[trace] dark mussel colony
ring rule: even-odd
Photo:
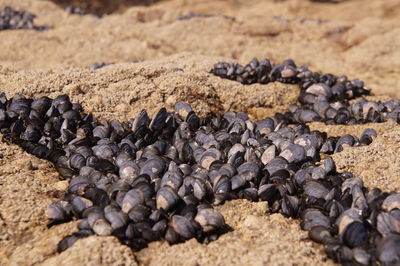
[[[17,144],[29,153],[53,162],[60,175],[70,181],[64,199],[49,206],[46,213],[52,225],[78,218],[78,231],[59,242],[58,251],[62,252],[81,238],[93,235],[114,235],[123,243],[136,250],[146,247],[148,242],[164,239],[172,244],[195,238],[203,244],[213,240],[229,229],[220,213],[213,209],[214,205],[223,204],[226,200],[243,199],[254,201],[266,201],[270,212],[300,219],[302,229],[307,230],[311,239],[325,245],[327,255],[335,261],[345,264],[400,264],[400,194],[365,188],[362,180],[348,172],[338,173],[330,154],[342,151],[345,146],[369,145],[377,133],[372,129],[366,129],[360,137],[349,135],[332,137],[323,132],[311,130],[305,123],[313,121],[324,121],[330,124],[349,124],[385,121],[392,118],[399,122],[400,101],[394,100],[385,103],[364,101],[348,104],[350,100],[370,93],[360,80],[349,80],[344,76],[323,75],[309,71],[306,67],[298,67],[290,59],[279,65],[273,65],[268,61],[253,60],[244,67],[236,64],[217,63],[212,71],[216,75],[248,84],[257,82],[266,83],[276,81],[299,84],[301,90],[298,105],[290,107],[287,113],[252,122],[244,112],[229,112],[200,119],[187,103],[176,103],[174,112],[169,112],[163,107],[150,119],[145,109],[129,122],[99,121],[83,111],[81,105],[72,103],[66,94],[53,99],[46,97],[30,100],[19,94],[8,100],[3,93],[0,97],[0,126],[4,141]]]
[[[88,14],[87,10],[77,7],[70,5],[65,8],[65,9],[68,13],[73,14],[80,15],[84,15]]]
[[[290,84],[299,84],[301,91],[298,100],[298,105],[291,105],[287,113],[283,115],[283,119],[288,123],[305,123],[319,121],[325,122],[327,124],[348,124],[348,125],[371,122],[383,122],[390,119],[400,122],[400,99],[394,99],[384,103],[361,100],[349,105],[349,100],[355,99],[365,95],[369,95],[370,89],[365,86],[363,82],[357,79],[350,80],[345,76],[341,76],[337,77],[331,74],[321,74],[310,71],[306,66],[301,66],[297,67],[293,60],[286,60],[280,65],[274,65],[268,60],[262,60],[260,63],[257,59],[253,59],[245,66],[233,63],[222,62],[215,64],[214,68],[211,72],[216,75],[225,78],[237,81],[244,84],[248,84],[259,83],[264,84],[277,81]]]
[[[87,14],[99,17],[121,11],[130,6],[148,6],[156,3],[161,0],[112,0],[114,1],[106,0],[84,0],[86,1],[78,0],[49,0],[66,9],[66,11],[72,14],[83,15],[87,15]]]
[[[41,31],[46,30],[49,28],[45,26],[38,26],[34,25],[33,21],[36,17],[37,16],[33,14],[25,11],[19,11],[15,10],[10,7],[6,7],[2,10],[0,10],[0,31],[2,30],[19,29],[31,29]]]

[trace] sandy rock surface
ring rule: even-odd
[[[237,82],[224,80],[209,73],[214,63],[224,58],[199,56],[186,52],[157,60],[152,60],[139,63],[123,63],[110,65],[95,71],[83,68],[40,70],[6,71],[0,71],[0,84],[9,97],[16,93],[22,93],[30,97],[46,95],[55,97],[61,93],[66,93],[71,96],[72,101],[81,103],[85,110],[103,119],[118,119],[126,121],[145,109],[152,115],[160,108],[166,106],[170,111],[177,101],[185,101],[191,104],[196,112],[203,116],[213,113],[220,113],[228,111],[248,111],[256,118],[272,115],[277,111],[284,112],[289,105],[296,102],[299,92],[297,86],[271,83],[266,85],[256,84],[249,86],[243,85]]]
[[[400,149],[400,134],[399,125],[392,121],[378,124],[370,123],[362,125],[355,125],[351,127],[335,126],[331,126],[320,123],[313,123],[310,129],[328,132],[332,136],[341,136],[345,134],[351,134],[360,137],[363,131],[368,128],[374,128],[379,134],[370,145],[358,147],[347,147],[341,152],[335,154],[331,157],[335,160],[338,171],[347,171],[351,172],[356,176],[362,178],[366,187],[371,188],[377,187],[386,191],[400,191],[399,173],[400,165],[400,160],[397,154]]]
[[[6,6],[29,11],[37,15],[35,24],[50,26],[51,30],[44,32],[24,30],[0,31],[0,92],[4,92],[10,97],[19,92],[32,98],[46,95],[53,97],[66,92],[74,101],[81,103],[85,110],[102,119],[117,119],[127,121],[142,109],[147,109],[150,115],[163,106],[171,109],[176,101],[188,101],[201,116],[231,110],[249,112],[252,118],[259,119],[285,110],[289,104],[294,103],[299,92],[297,86],[278,84],[244,86],[232,81],[220,79],[208,73],[214,63],[223,60],[245,63],[253,57],[268,58],[276,62],[292,57],[297,64],[308,64],[312,70],[363,79],[375,95],[368,99],[386,100],[390,97],[400,97],[400,4],[398,0],[344,0],[337,4],[315,3],[304,0],[269,1],[257,0],[164,0],[147,7],[133,5],[103,17],[71,15],[50,0],[0,0],[0,9]],[[207,246],[192,240],[172,247],[164,242],[151,243],[148,248],[135,253],[112,237],[91,237],[80,240],[70,249],[60,254],[56,254],[56,244],[65,236],[75,231],[76,223],[72,222],[47,229],[44,211],[49,204],[60,199],[68,183],[61,179],[50,163],[25,153],[16,146],[0,142],[0,265],[110,265],[161,265],[244,265],[314,265],[333,264],[332,260],[327,260],[322,247],[306,239],[308,233],[301,231],[297,221],[266,213],[266,204],[241,201],[229,202],[219,208],[232,230]],[[351,126],[329,126],[316,122],[310,126],[334,136],[346,133],[359,136],[365,128],[371,127],[377,130],[378,136],[370,146],[348,148],[333,156],[340,171],[350,171],[362,178],[367,187],[377,187],[389,191],[400,191],[399,173],[400,127],[392,122]],[[190,12],[215,16],[178,19]],[[89,70],[94,62],[110,64],[98,70]]]
[[[379,88],[379,92],[400,96],[391,88],[399,86],[399,51],[400,41],[398,37],[400,29],[400,5],[398,0],[388,0],[372,1],[367,4],[362,0],[346,0],[339,4],[311,3],[305,0],[268,1],[214,0],[181,0],[161,1],[149,7],[140,7],[134,6],[121,13],[116,13],[100,18],[93,16],[81,16],[69,14],[52,2],[41,0],[31,0],[23,1],[1,0],[0,8],[8,5],[18,8],[25,8],[39,16],[34,22],[38,25],[46,25],[54,28],[46,32],[22,31],[0,31],[0,58],[2,66],[13,69],[68,67],[85,67],[97,62],[113,63],[138,61],[159,58],[185,51],[211,56],[222,56],[234,59],[244,63],[254,57],[269,58],[277,62],[291,57],[299,64],[307,64],[315,70],[340,74],[344,73],[363,79],[373,88]],[[208,18],[196,17],[184,20],[177,19],[190,12],[216,15]]]

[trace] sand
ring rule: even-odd
[[[260,119],[286,109],[288,105],[295,102],[299,91],[296,86],[280,84],[254,85],[246,86],[210,75],[209,71],[217,61],[224,60],[245,63],[253,57],[268,58],[276,62],[292,57],[298,64],[307,64],[314,70],[363,79],[375,95],[367,98],[381,100],[400,96],[400,20],[400,4],[398,0],[365,1],[361,0],[346,0],[336,4],[311,2],[304,0],[269,1],[255,0],[183,0],[159,1],[149,6],[119,6],[114,13],[103,17],[70,15],[53,2],[41,0],[28,0],[22,1],[0,0],[0,9],[7,5],[32,12],[38,16],[34,24],[52,26],[50,31],[42,32],[24,30],[0,32],[0,91],[11,97],[17,92],[32,97],[47,95],[54,97],[62,93],[68,94],[73,101],[81,103],[85,110],[102,119],[129,120],[143,108],[151,114],[164,105],[170,110],[176,101],[188,101],[200,115],[231,110],[249,112],[253,119]],[[44,211],[49,204],[60,199],[68,183],[61,179],[50,163],[25,153],[17,146],[0,143],[0,252],[0,265],[128,265],[181,265],[333,265],[332,261],[327,259],[322,246],[307,240],[307,233],[300,230],[298,221],[284,218],[278,214],[269,215],[265,203],[252,203],[245,201],[233,201],[218,207],[232,230],[208,245],[198,244],[195,239],[172,247],[165,242],[151,243],[148,248],[135,252],[122,245],[113,237],[91,237],[80,240],[70,249],[60,254],[55,250],[58,241],[75,230],[75,221],[47,229]],[[346,133],[360,135],[365,128],[372,127],[378,131],[378,136],[370,146],[348,148],[333,156],[340,171],[350,171],[362,179],[367,187],[377,187],[389,191],[400,191],[399,173],[400,127],[393,122],[352,126],[328,126],[316,122],[310,126],[336,136]],[[208,18],[195,17],[185,21],[177,19],[190,12],[216,15]],[[94,62],[109,64],[105,67],[97,70],[89,70]]]

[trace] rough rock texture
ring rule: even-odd
[[[336,163],[339,171],[350,171],[356,176],[362,178],[366,187],[371,188],[377,187],[386,191],[400,191],[399,173],[400,167],[400,159],[398,155],[400,148],[400,126],[392,121],[380,124],[372,124],[358,125],[350,127],[327,126],[316,123],[318,125],[313,125],[313,129],[317,129],[327,132],[333,136],[339,136],[345,134],[352,134],[360,137],[363,130],[367,128],[373,128],[378,132],[378,136],[374,140],[369,146],[353,147],[346,147],[343,152],[335,154],[332,156]]]
[[[208,73],[214,63],[220,60],[229,60],[245,63],[253,57],[268,58],[278,62],[291,57],[299,64],[308,64],[312,70],[363,79],[376,96],[367,98],[385,100],[389,97],[400,97],[400,20],[400,4],[398,0],[365,1],[361,0],[346,0],[336,4],[314,3],[304,0],[269,1],[257,0],[170,0],[160,1],[150,7],[134,6],[103,17],[71,15],[51,1],[29,0],[24,1],[0,0],[0,9],[8,5],[17,9],[24,9],[37,15],[36,24],[54,27],[50,31],[40,32],[25,30],[0,31],[0,90],[11,96],[18,92],[30,96],[69,94],[73,100],[81,103],[87,112],[93,112],[97,117],[127,120],[145,107],[152,115],[161,105],[171,108],[176,101],[186,100],[202,115],[230,110],[250,112],[252,118],[261,118],[284,110],[299,95],[296,86],[276,84],[245,86],[232,81],[220,79]],[[266,213],[266,204],[232,200],[219,209],[233,230],[207,246],[193,240],[170,247],[167,243],[157,242],[139,252],[133,252],[113,238],[92,237],[78,241],[72,248],[61,254],[55,252],[57,242],[75,230],[75,221],[47,229],[44,211],[48,204],[59,199],[67,185],[49,163],[22,152],[17,146],[0,143],[0,239],[0,265],[65,264],[69,265],[86,264],[100,265],[115,264],[175,265],[280,264],[314,265],[333,264],[325,257],[321,246],[306,240],[306,232],[301,231],[297,221]],[[400,191],[399,173],[400,127],[392,122],[352,126],[328,126],[315,122],[312,127],[336,136],[349,133],[359,136],[366,127],[374,128],[380,133],[370,146],[348,148],[333,156],[340,171],[351,171],[363,179],[367,186]],[[184,20],[177,19],[189,13],[216,14],[211,17],[195,17]],[[111,64],[95,71],[88,68],[95,62]]]
[[[120,244],[116,238],[112,237],[104,237],[92,236],[90,237],[78,240],[72,247],[61,254],[57,256],[54,256],[44,261],[42,265],[93,265],[138,265],[136,260],[135,255],[129,247]]]
[[[85,110],[105,119],[115,118],[125,120],[133,117],[142,109],[147,109],[151,115],[160,108],[165,106],[171,110],[177,101],[185,101],[191,104],[198,113],[203,116],[212,113],[219,113],[229,111],[248,111],[256,117],[263,117],[273,114],[278,111],[284,112],[290,104],[296,102],[299,92],[298,88],[293,85],[271,83],[266,85],[257,84],[246,86],[236,82],[224,80],[209,73],[214,63],[222,58],[199,56],[189,53],[181,53],[164,59],[147,61],[140,63],[113,64],[94,71],[87,69],[78,68],[66,70],[61,69],[47,70],[0,71],[0,85],[9,97],[18,92],[33,97],[43,95],[54,97],[62,92],[70,95],[72,100],[81,103]]]
[[[15,146],[10,146],[4,143],[0,143],[0,154],[4,157],[0,159],[0,244],[0,264],[3,265],[9,262],[15,264],[28,264],[42,261],[47,257],[54,254],[57,243],[65,236],[71,233],[75,230],[75,222],[54,227],[49,230],[46,226],[46,220],[44,216],[44,212],[48,205],[62,196],[67,186],[66,181],[60,181],[58,174],[51,166],[49,162],[37,158],[24,152]]]
[[[180,0],[162,1],[149,7],[131,7],[124,12],[102,17],[71,15],[55,4],[47,1],[33,0],[23,1],[1,0],[0,8],[10,5],[16,8],[25,8],[38,15],[35,23],[50,26],[54,29],[46,32],[21,31],[15,32],[0,32],[0,59],[3,66],[11,69],[46,68],[73,66],[89,66],[95,62],[127,62],[154,59],[184,51],[189,51],[203,55],[222,56],[236,59],[243,63],[254,57],[267,57],[276,61],[281,61],[290,57],[300,64],[307,64],[317,71],[329,71],[335,74],[346,73],[366,80],[367,84],[384,92],[399,96],[399,92],[390,89],[399,85],[399,72],[395,70],[400,67],[399,41],[400,21],[396,18],[400,16],[400,5],[398,0],[388,0],[372,1],[366,4],[364,0],[347,0],[340,4],[314,3],[304,0],[269,1],[253,0],[249,1],[239,0]],[[176,19],[190,12],[217,15],[206,18],[194,18],[187,20]],[[234,20],[223,15],[235,18]]]

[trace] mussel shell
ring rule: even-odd
[[[157,192],[156,201],[158,210],[159,209],[170,210],[172,207],[178,203],[179,197],[173,188],[172,188],[168,186],[164,186]]]
[[[201,228],[204,233],[208,233],[221,229],[225,226],[225,221],[222,215],[213,209],[209,208],[204,208],[206,209],[199,209],[195,218],[195,221],[200,224]]]
[[[365,245],[368,241],[368,230],[364,224],[356,221],[348,225],[343,233],[342,238],[345,244],[351,248],[353,248]]]
[[[138,205],[142,205],[143,204],[145,199],[143,194],[144,193],[137,189],[130,189],[125,195],[122,202],[122,211],[125,213],[129,213],[130,210],[134,207]]]
[[[128,215],[131,220],[135,223],[146,221],[151,213],[151,209],[149,207],[142,205],[137,205],[133,207],[132,207],[129,212]]]
[[[380,243],[379,243],[377,252],[379,260],[383,265],[398,265],[400,262],[400,235],[396,234],[389,234],[389,235],[383,238]]]
[[[104,209],[104,213],[105,217],[109,223],[110,223],[113,230],[115,230],[123,227],[127,225],[128,219],[128,217],[126,213],[122,212],[119,208],[112,205],[107,205]]]
[[[322,226],[326,228],[330,228],[331,224],[330,219],[326,216],[320,211],[319,210],[310,208],[303,211],[301,215],[301,226],[303,230],[309,231],[315,226]]]
[[[168,116],[168,114],[165,108],[161,108],[155,115],[153,119],[151,121],[149,125],[150,130],[155,131],[160,131],[165,125],[166,120]]]
[[[174,230],[183,240],[187,240],[195,236],[195,228],[193,224],[190,220],[183,216],[178,215],[174,215],[171,220],[170,225]]]

